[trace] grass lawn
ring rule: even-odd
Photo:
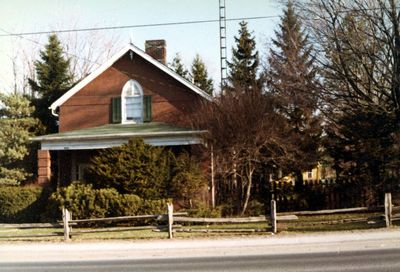
[[[0,243],[11,241],[63,241],[63,229],[59,228],[52,228],[30,229],[2,228],[0,231]],[[56,236],[56,234],[60,234]]]
[[[311,216],[299,216],[299,220],[287,222],[278,222],[278,232],[283,233],[306,233],[330,231],[342,231],[361,230],[381,228],[385,227],[383,220],[371,220],[368,222],[353,222],[351,221],[371,217],[378,216],[381,214],[349,213],[347,214],[342,214]],[[222,225],[218,224],[201,225],[195,224],[182,226],[176,229],[185,230],[188,232],[175,232],[174,238],[181,238],[222,237],[240,235],[264,235],[269,233],[270,226],[265,223],[248,223],[246,224],[226,224]],[[77,232],[82,231],[94,230],[87,228],[80,228],[74,227],[72,231],[72,241],[120,240],[155,239],[167,239],[168,235],[166,231],[157,232],[150,230],[131,230],[116,232],[109,232],[87,233],[78,234]],[[6,229],[0,229],[0,243],[12,241],[27,241],[58,242],[63,241],[63,229],[59,228],[27,229]],[[394,227],[400,227],[400,221],[393,222]],[[262,232],[248,232],[252,229],[265,230]],[[333,224],[327,224],[328,221],[338,221]],[[216,230],[219,232],[208,232],[205,230]],[[220,232],[225,229],[229,232]],[[45,236],[48,235],[58,235],[59,236]]]

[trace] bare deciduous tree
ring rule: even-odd
[[[63,51],[66,58],[70,59],[70,73],[73,77],[75,82],[81,80],[102,64],[122,47],[119,35],[112,31],[86,31],[82,32],[71,32],[61,33],[58,35],[63,46]],[[35,62],[38,58],[39,52],[43,47],[47,39],[47,35],[38,35],[36,36],[17,36],[14,41],[14,50],[10,56],[10,60],[13,62],[12,73],[14,76],[11,89],[15,89],[26,94],[30,94],[30,90],[28,82],[28,78],[35,79]],[[51,27],[53,29],[74,29],[79,28],[78,20],[71,19],[68,23],[63,22]]]
[[[325,88],[326,94],[325,102],[343,105],[349,110],[361,107],[372,112],[395,113],[399,116],[400,102],[400,35],[398,5],[397,0],[332,0],[328,1],[318,0],[309,0],[302,8],[309,19],[307,25],[311,31],[311,36],[320,52],[319,62],[325,71],[324,77],[328,83]]]
[[[292,152],[289,151],[292,147],[287,134],[287,124],[282,116],[276,113],[275,103],[271,95],[261,94],[260,90],[253,89],[247,92],[241,91],[229,92],[216,98],[214,102],[205,104],[197,117],[196,115],[196,125],[203,129],[207,129],[209,133],[205,135],[205,140],[214,146],[214,154],[216,158],[217,169],[226,171],[219,174],[229,179],[233,182],[236,178],[231,175],[235,174],[238,175],[238,187],[231,186],[236,192],[236,202],[240,208],[240,214],[244,214],[248,205],[254,180],[253,181],[255,171],[262,163],[268,165],[279,165],[283,164]]]
[[[394,177],[398,179],[399,157],[398,143],[400,118],[400,14],[397,0],[332,0],[328,1],[320,0],[310,0],[303,3],[302,7],[311,35],[320,53],[318,60],[324,72],[324,99],[325,105],[322,109],[325,113],[328,121],[327,129],[331,146],[328,146],[342,163],[341,167],[351,168],[347,173],[359,173],[363,175],[370,173],[369,178],[377,188],[382,188],[392,181]]]
[[[122,48],[118,35],[113,32],[88,31],[83,33],[75,32],[64,33],[59,36],[64,46],[64,50],[71,60],[70,67],[70,72],[74,77],[76,81],[79,81],[85,77],[102,64],[114,54]]]

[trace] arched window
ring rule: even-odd
[[[121,100],[122,114],[122,123],[143,123],[143,91],[140,85],[137,81],[133,80],[129,80],[124,86],[122,90]]]

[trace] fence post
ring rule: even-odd
[[[167,203],[168,213],[168,235],[169,239],[171,239],[173,238],[173,234],[172,230],[173,232],[172,226],[173,228],[173,204],[171,203]]]
[[[70,212],[64,207],[63,206],[62,212],[63,216],[64,234],[64,241],[66,242],[70,240],[70,229],[69,225],[70,217]]]
[[[69,217],[68,221],[69,225],[69,236],[72,240],[72,224],[70,224],[70,221],[72,221],[72,212],[68,211]]]
[[[277,233],[277,224],[276,207],[276,202],[275,200],[271,200],[271,221],[272,233]]]
[[[386,227],[388,227],[389,228],[392,224],[392,202],[391,193],[385,193],[384,205],[385,213],[385,217]]]

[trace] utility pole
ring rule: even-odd
[[[226,17],[225,0],[219,0],[219,16],[220,38],[220,56],[221,78],[221,93],[225,89],[227,76],[227,56],[226,35]]]

